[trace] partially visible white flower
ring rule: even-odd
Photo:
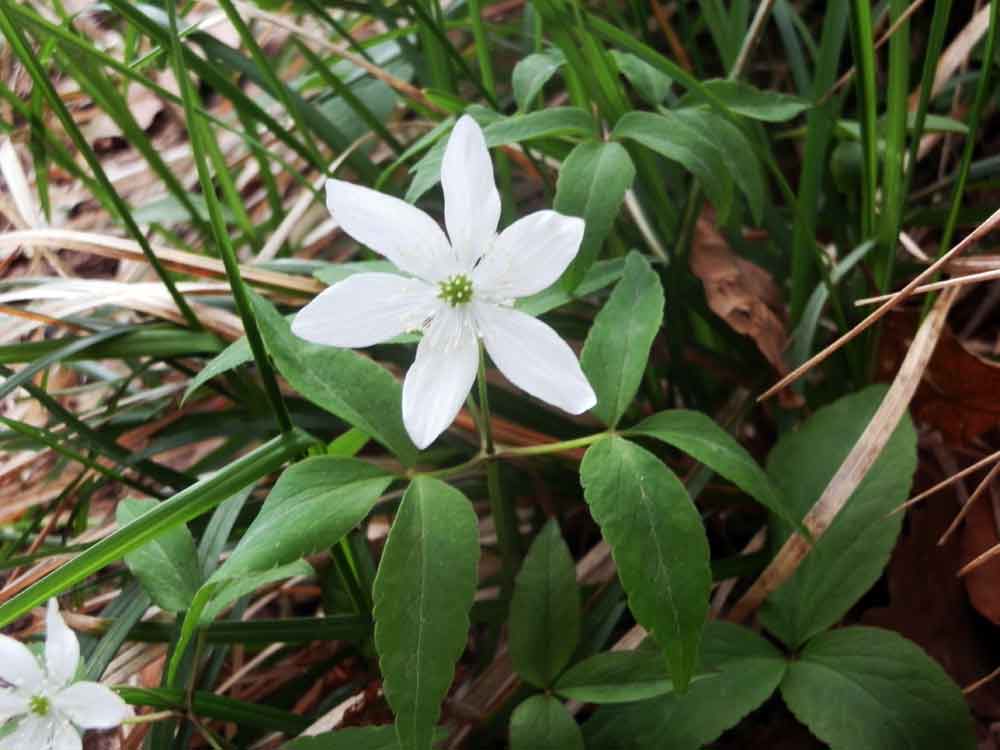
[[[96,682],[72,682],[79,664],[79,645],[75,635],[64,622],[55,599],[50,599],[47,611],[44,668],[26,646],[11,637],[0,635],[0,681],[6,685],[0,689],[0,723],[19,720],[12,733],[0,739],[0,747],[4,750],[78,750],[82,747],[81,730],[94,729],[109,729],[119,725],[131,712],[121,698],[108,688]]]
[[[425,331],[403,385],[403,421],[417,448],[425,448],[452,423],[476,378],[480,338],[495,364],[512,383],[538,398],[575,415],[594,407],[597,399],[570,347],[546,324],[512,307],[515,300],[541,291],[556,281],[578,253],[584,231],[584,220],[545,210],[525,216],[497,234],[501,206],[483,133],[471,117],[465,115],[456,123],[444,153],[441,175],[447,236],[432,218],[403,200],[332,178],[326,184],[327,206],[349,235],[385,256],[408,276],[380,273],[356,273],[326,290],[295,315],[291,331],[313,343],[354,348],[376,345],[409,330]]]

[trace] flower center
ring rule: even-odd
[[[449,277],[440,283],[439,298],[443,300],[453,307],[468,303],[473,298],[473,286],[471,280],[466,276],[461,274],[457,274]]]
[[[35,695],[29,701],[29,707],[31,712],[39,716],[45,716],[49,713],[51,706],[49,699],[43,695]]]

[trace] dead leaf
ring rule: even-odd
[[[963,564],[971,561],[984,552],[1000,543],[1000,537],[997,532],[997,524],[993,509],[993,504],[987,496],[972,504],[966,517],[961,536],[961,544]],[[972,604],[978,612],[995,624],[1000,624],[1000,558],[995,558],[972,570],[962,578]]]
[[[737,332],[752,338],[763,355],[780,374],[788,371],[782,355],[788,343],[781,292],[769,273],[733,252],[724,237],[705,219],[701,217],[696,224],[689,264],[692,272],[702,281],[709,308]],[[790,407],[796,405],[789,400],[796,395],[785,388],[783,405]]]
[[[1000,404],[995,397],[1000,390],[1000,366],[973,354],[962,343],[950,329],[945,329],[940,339],[911,405],[911,414],[915,421],[939,430],[947,443],[954,446],[968,445],[984,433],[1000,424]],[[884,377],[894,373],[909,347],[917,324],[917,312],[908,311],[887,316],[881,338],[880,371]]]

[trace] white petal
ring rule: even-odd
[[[26,646],[18,641],[8,636],[0,634],[0,679],[14,687],[19,692],[30,696],[40,690],[44,682],[45,676],[36,658]]]
[[[402,398],[403,420],[408,433],[416,446],[421,449],[426,448],[453,422],[472,386],[478,367],[479,347],[472,320],[466,308],[451,308],[443,303],[418,346],[415,362],[407,373],[404,381]]]
[[[483,257],[473,273],[473,280],[478,292],[496,300],[511,300],[533,294],[546,288],[558,279],[578,253],[584,232],[584,222],[581,218],[566,216],[550,210],[533,213],[513,223],[500,234],[491,248]]]
[[[596,403],[596,395],[586,378],[572,349],[546,324],[522,312],[505,307],[480,302],[475,312],[480,332],[489,355],[500,370],[512,383],[530,394],[571,414],[579,414],[592,408]]]
[[[406,331],[419,329],[437,306],[438,289],[421,280],[383,273],[363,273],[350,276],[325,290],[301,310],[294,319],[291,328],[294,334],[313,343],[349,348],[360,348],[380,343]]]
[[[501,212],[500,198],[494,180],[493,168],[482,130],[472,118],[467,115],[460,118],[452,130],[442,162],[441,173],[446,224],[451,243],[465,271],[470,270],[475,262],[488,248],[495,236]]]
[[[56,599],[52,597],[47,604],[45,655],[49,684],[58,687],[68,684],[75,675],[79,661],[79,645],[76,635],[65,623],[59,611]]]
[[[80,738],[76,731],[64,721],[60,720],[51,714],[43,717],[33,714],[29,714],[20,720],[14,732],[4,738],[2,746],[4,750],[80,750],[81,746]],[[67,730],[72,735],[67,737]]]
[[[108,688],[96,682],[77,682],[56,694],[52,700],[55,709],[81,728],[88,729],[108,729],[118,726],[130,713],[128,706],[118,695]]]
[[[66,721],[56,721],[52,727],[51,742],[51,746],[53,750],[82,750],[82,737],[78,730]]]
[[[13,717],[28,713],[30,709],[29,701],[27,696],[11,689],[0,689],[0,724]]]
[[[431,217],[413,206],[397,198],[351,183],[331,179],[326,182],[327,205],[334,218],[351,237],[381,254],[402,270],[431,282],[439,281],[458,271],[455,255],[442,229]]]

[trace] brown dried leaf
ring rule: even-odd
[[[957,446],[969,444],[984,433],[1000,424],[1000,402],[995,398],[1000,389],[1000,366],[971,353],[950,330],[945,330],[929,363],[923,380],[915,395],[910,409],[914,420],[939,430],[947,443]],[[886,321],[881,340],[880,369],[884,376],[894,372],[905,355],[917,323],[916,312],[890,315]]]
[[[780,291],[768,272],[734,253],[722,235],[705,219],[699,219],[696,225],[690,260],[691,271],[702,281],[709,308],[737,332],[752,338],[763,355],[779,373],[788,372],[782,357],[787,341]]]
[[[977,502],[973,503],[965,520],[961,536],[962,559],[965,564],[1000,543],[992,503],[985,498]],[[962,578],[971,602],[977,611],[995,624],[1000,624],[1000,558],[995,558],[975,568]]]

